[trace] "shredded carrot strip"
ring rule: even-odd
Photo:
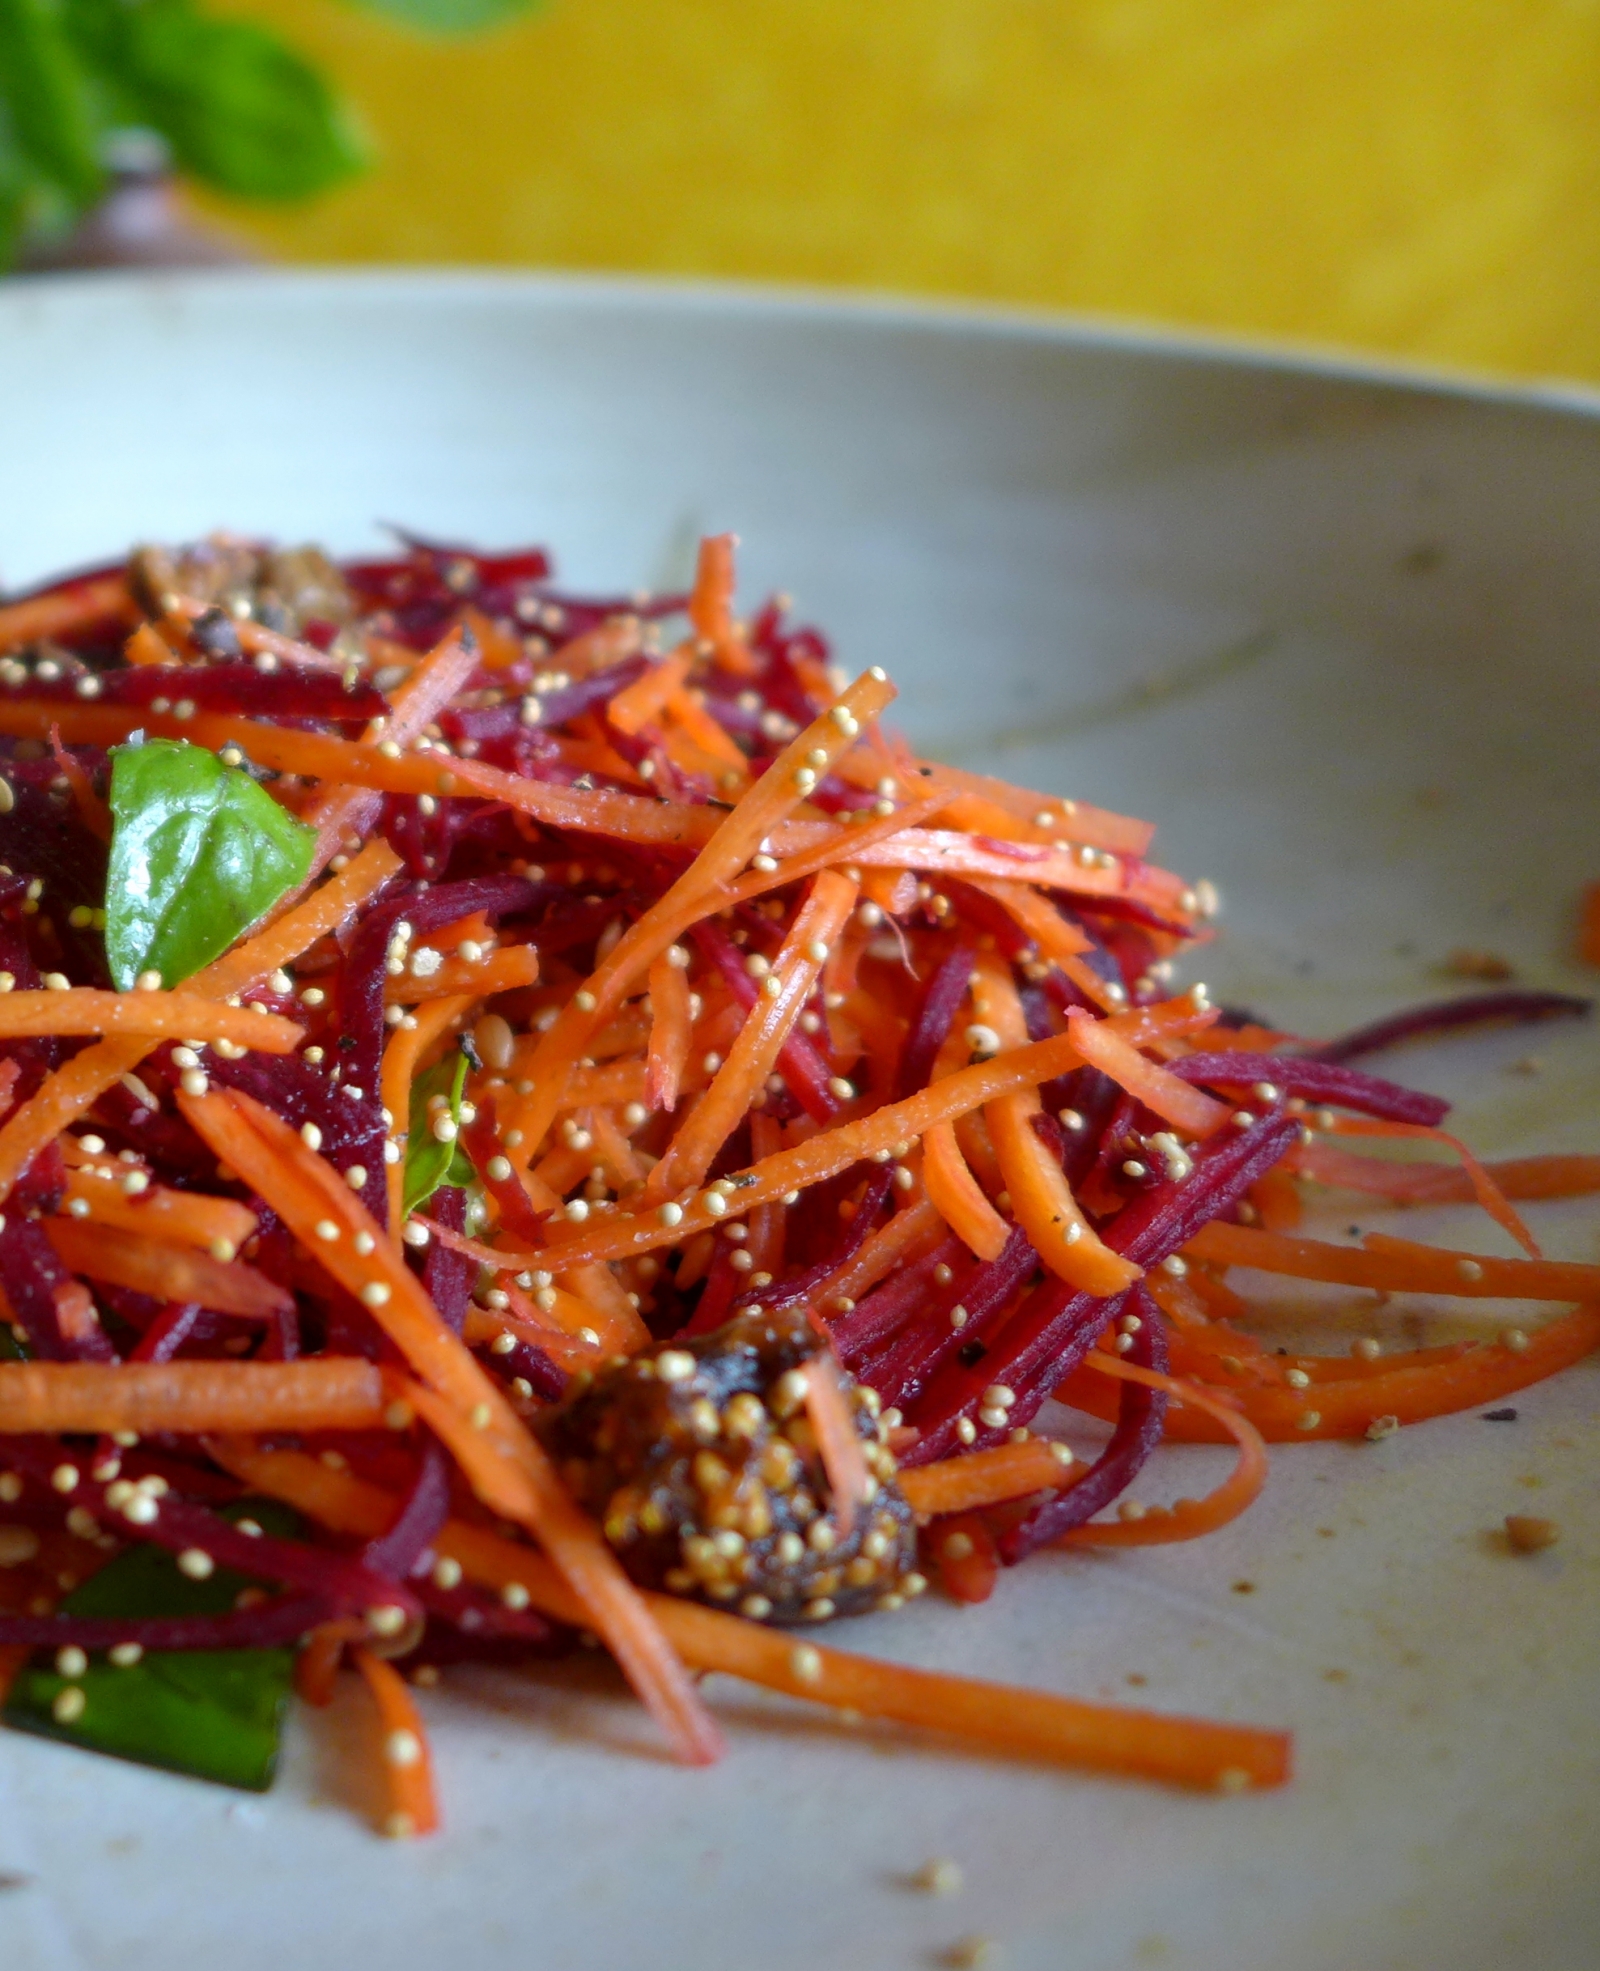
[[[1296,1169],[1325,1184],[1366,1192],[1405,1204],[1472,1202],[1477,1197],[1466,1169],[1437,1163],[1405,1163],[1350,1154],[1331,1144],[1317,1143],[1300,1147],[1293,1153]],[[1482,1166],[1505,1198],[1524,1201],[1572,1197],[1600,1192],[1600,1155],[1558,1154],[1487,1163]]]
[[[436,1831],[439,1821],[431,1753],[423,1721],[409,1689],[398,1670],[362,1645],[351,1650],[353,1662],[364,1680],[375,1705],[382,1734],[380,1757],[388,1799],[381,1831],[392,1838],[412,1838]]]
[[[1185,1246],[1185,1256],[1224,1266],[1248,1266],[1270,1273],[1392,1292],[1404,1291],[1473,1298],[1504,1298],[1577,1302],[1600,1297],[1600,1266],[1466,1254],[1370,1234],[1360,1249],[1213,1221]]]
[[[934,787],[969,793],[1014,816],[1026,819],[1040,839],[1055,840],[1064,837],[1072,842],[1142,858],[1156,834],[1152,823],[1118,815],[1086,804],[1036,792],[942,763],[920,763]]]
[[[543,1451],[458,1337],[439,1317],[399,1250],[336,1172],[274,1113],[235,1090],[178,1098],[187,1119],[218,1156],[239,1172],[285,1220],[308,1253],[363,1303],[429,1387],[415,1390],[411,1399],[457,1456],[486,1505],[536,1532],[642,1697],[687,1763],[704,1763],[717,1756],[721,1741],[677,1661],[608,1547],[567,1495]],[[325,1215],[346,1235],[331,1243],[318,1237],[315,1227]],[[357,1233],[373,1243],[365,1257],[355,1249]]]
[[[1283,1784],[1289,1777],[1289,1739],[1284,1733],[1103,1706],[954,1676],[911,1670],[807,1642],[802,1652],[791,1635],[670,1596],[650,1595],[651,1610],[686,1662],[699,1671],[720,1671],[785,1693],[949,1735],[1007,1755],[1152,1777],[1198,1787]],[[230,1439],[211,1446],[217,1461],[255,1487],[289,1501],[336,1530],[373,1536],[392,1523],[396,1503],[388,1493],[298,1452],[262,1450]],[[493,1590],[520,1583],[533,1604],[560,1621],[583,1621],[581,1607],[541,1557],[480,1527],[452,1519],[434,1542],[435,1552],[457,1560],[468,1577]]]
[[[1066,1448],[1035,1437],[1018,1444],[1005,1444],[900,1471],[898,1482],[905,1497],[920,1518],[968,1512],[1043,1491],[1059,1490],[1075,1482],[1088,1467],[1077,1467],[1061,1455]]]
[[[815,1356],[807,1367],[805,1406],[832,1495],[834,1515],[841,1535],[847,1537],[854,1528],[857,1508],[869,1500],[875,1489],[836,1364],[830,1354],[823,1352]]]
[[[57,639],[87,631],[102,624],[128,621],[135,612],[125,575],[119,572],[70,583],[36,596],[0,607],[0,655],[44,639]]]
[[[270,628],[251,618],[235,618],[233,626],[240,648],[249,655],[266,654],[307,669],[341,671],[347,660],[341,652],[320,650],[315,646]],[[193,597],[174,595],[165,615],[165,625],[179,640],[187,640],[190,626],[208,613],[212,605]]]
[[[457,957],[445,959],[436,971],[422,979],[409,972],[385,981],[385,1002],[408,1004],[467,994],[477,1000],[536,983],[539,973],[538,952],[531,943],[498,948],[476,962]]]
[[[130,666],[165,668],[180,666],[184,659],[162,637],[153,624],[142,621],[127,640],[124,647],[124,656]]]
[[[1225,1481],[1202,1500],[1181,1499],[1168,1511],[1149,1510],[1140,1519],[1085,1523],[1052,1543],[1059,1547],[1121,1547],[1169,1543],[1193,1539],[1216,1530],[1241,1515],[1260,1493],[1269,1469],[1265,1445],[1257,1427],[1227,1401],[1188,1382],[1131,1364],[1093,1349],[1084,1365],[1095,1373],[1165,1391],[1173,1401],[1213,1419],[1239,1446],[1235,1467]]]
[[[938,1561],[941,1578],[948,1594],[958,1602],[969,1605],[982,1604],[992,1596],[1000,1575],[1000,1559],[996,1543],[985,1521],[976,1513],[961,1515],[943,1523],[930,1542]]]
[[[705,707],[702,694],[692,687],[680,687],[671,694],[666,709],[672,727],[676,727],[712,766],[731,771],[738,776],[737,783],[721,780],[723,788],[748,781],[749,761],[723,728]],[[668,741],[670,746],[674,735],[669,726]]]
[[[945,1222],[978,1258],[988,1261],[997,1258],[1009,1235],[1009,1227],[983,1192],[964,1159],[951,1122],[936,1124],[924,1134],[922,1174],[929,1200]]]
[[[490,1345],[504,1332],[544,1351],[561,1367],[570,1372],[599,1369],[606,1361],[606,1352],[597,1340],[584,1340],[580,1328],[593,1326],[583,1303],[552,1288],[553,1304],[547,1318],[518,1289],[509,1291],[510,1307],[491,1313],[473,1306],[468,1307],[463,1330],[465,1339],[473,1346]]]
[[[1262,1226],[1269,1231],[1294,1232],[1303,1221],[1303,1202],[1301,1192],[1292,1172],[1281,1165],[1262,1174],[1250,1188],[1249,1196]]]
[[[647,1180],[644,1198],[653,1204],[701,1182],[721,1147],[748,1112],[813,990],[832,943],[848,920],[858,895],[858,885],[839,873],[824,870],[814,880],[810,894],[801,907],[725,1062],[716,1074],[707,1093],[684,1122]],[[764,988],[775,979],[779,989],[773,996]]]
[[[316,1626],[305,1640],[295,1660],[295,1693],[313,1707],[324,1708],[331,1704],[335,1696],[337,1675],[347,1645],[361,1639],[367,1633],[364,1621],[343,1617]]]
[[[694,654],[691,648],[681,648],[652,667],[610,699],[606,707],[606,716],[616,729],[628,735],[636,735],[660,716],[666,704],[688,676]]]
[[[1058,1160],[1033,1127],[1033,1118],[1043,1110],[1036,1086],[1008,1091],[985,1105],[984,1118],[1016,1221],[1028,1235],[1045,1266],[1074,1287],[1103,1296],[1120,1292],[1141,1276],[1141,1268],[1109,1249],[1084,1217]],[[989,1023],[1005,1051],[1026,1048],[1027,1022],[1010,970],[987,954],[980,957],[974,973],[973,1005],[981,1021]],[[1082,1058],[1081,1034],[1075,1027],[1066,1036]]]
[[[1505,1341],[1452,1350],[1442,1359],[1392,1369],[1382,1361],[1342,1380],[1318,1380],[1310,1388],[1246,1387],[1225,1393],[1269,1443],[1363,1437],[1377,1424],[1379,1431],[1486,1405],[1552,1376],[1600,1348],[1600,1307],[1585,1305],[1509,1345]],[[1169,1411],[1165,1435],[1179,1441],[1222,1442],[1225,1428],[1204,1414]],[[1110,1413],[1086,1384],[1099,1378],[1082,1369],[1057,1390],[1061,1400],[1096,1414]]]
[[[831,1277],[817,1295],[824,1310],[842,1298],[856,1301],[898,1265],[912,1263],[937,1247],[945,1237],[945,1222],[928,1197],[922,1196],[909,1203],[869,1236],[853,1259]],[[753,1142],[758,1155],[763,1153],[763,1145]],[[760,1208],[781,1213],[781,1206]],[[764,1150],[771,1155],[775,1145]]]
[[[139,991],[123,993],[76,986],[68,990],[15,990],[0,996],[0,1040],[25,1036],[138,1035],[153,1038],[189,1038],[209,1042],[219,1039],[271,1054],[290,1054],[304,1038],[304,1029],[287,1019],[224,1004],[192,992]]]
[[[98,1174],[108,1166],[72,1169],[67,1182],[68,1214],[75,1199],[87,1207],[88,1220],[210,1251],[213,1258],[229,1259],[259,1229],[254,1211],[237,1201],[151,1184],[134,1196],[124,1191],[120,1180]]]
[[[383,1410],[382,1377],[375,1366],[357,1357],[324,1357],[285,1362],[182,1360],[160,1363],[0,1363],[0,1433],[259,1432],[379,1428]]]
[[[677,1105],[687,1064],[692,1032],[687,969],[673,964],[667,953],[652,962],[648,975],[652,1014],[646,1075],[646,1097],[649,1108],[671,1113]]]
[[[972,887],[1000,904],[1034,943],[1043,957],[1063,964],[1089,949],[1089,940],[1074,926],[1067,921],[1049,900],[1024,883],[992,878],[974,878]]]
[[[158,1241],[149,1236],[68,1216],[44,1220],[46,1233],[60,1260],[76,1273],[166,1300],[195,1301],[203,1306],[256,1319],[269,1318],[292,1307],[292,1297],[263,1274],[240,1262],[223,1262],[188,1246]]]
[[[734,553],[738,538],[730,533],[702,538],[699,548],[695,578],[689,602],[689,616],[697,635],[711,644],[714,660],[724,669],[743,676],[753,675],[757,668],[732,613],[735,588]]]
[[[1445,1145],[1459,1156],[1478,1203],[1534,1259],[1540,1258],[1540,1249],[1520,1215],[1513,1208],[1488,1170],[1458,1137],[1439,1129],[1354,1116],[1336,1116],[1333,1120],[1334,1132],[1344,1135],[1361,1135],[1434,1141]]]
[[[1231,1113],[1230,1108],[1146,1058],[1102,1022],[1073,1008],[1068,1014],[1068,1029],[1077,1041],[1080,1054],[1148,1108],[1187,1135],[1203,1139],[1222,1127]]]

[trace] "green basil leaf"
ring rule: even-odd
[[[110,78],[129,114],[166,136],[180,168],[221,191],[248,198],[291,201],[325,189],[364,168],[367,154],[345,107],[322,76],[274,32],[257,22],[206,16],[185,0],[72,0],[75,37]]]
[[[215,958],[309,872],[316,832],[286,812],[244,772],[227,767],[209,750],[183,742],[154,740],[114,749],[110,799],[114,823],[107,882],[105,943],[110,972],[118,990],[130,990],[141,972],[153,968],[171,988]]]
[[[266,1791],[275,1773],[283,1717],[292,1680],[294,1651],[282,1649],[148,1652],[136,1665],[118,1669],[98,1652],[78,1682],[87,1700],[82,1714],[69,1724],[56,1720],[52,1707],[65,1682],[44,1652],[16,1678],[3,1711],[4,1722],[16,1728],[134,1761],[253,1791]],[[136,1546],[122,1553],[64,1600],[64,1611],[85,1617],[129,1618],[224,1613],[252,1581],[223,1568],[201,1583],[180,1574],[172,1555],[152,1546]],[[300,1530],[298,1516],[275,1501],[251,1500],[223,1509],[228,1519],[250,1516],[272,1536],[293,1537]]]
[[[97,198],[105,182],[99,156],[99,134],[89,84],[70,39],[59,0],[0,0],[0,93],[16,150],[35,171],[59,188],[76,208],[86,207]]]
[[[380,14],[410,28],[437,35],[466,35],[494,27],[530,9],[538,0],[359,0],[366,10]]]
[[[413,1083],[403,1187],[403,1217],[423,1206],[442,1185],[465,1186],[475,1182],[476,1172],[457,1142],[440,1143],[432,1133],[433,1112],[427,1107],[431,1097],[446,1095],[449,1114],[459,1127],[465,1081],[469,1063],[466,1053],[459,1049],[439,1061]]]

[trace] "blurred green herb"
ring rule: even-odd
[[[108,188],[107,141],[117,132],[140,127],[164,138],[178,171],[213,190],[246,199],[292,202],[330,188],[364,168],[369,156],[353,115],[319,71],[264,24],[211,15],[188,0],[0,0],[0,270],[11,263],[28,233],[60,232],[95,205]],[[405,26],[433,34],[469,33],[493,26],[523,11],[533,0],[363,0],[363,5]]]
[[[136,1664],[118,1668],[97,1651],[76,1681],[86,1701],[77,1718],[59,1719],[53,1707],[67,1681],[43,1651],[18,1675],[3,1709],[5,1725],[123,1758],[253,1791],[265,1791],[273,1781],[295,1653],[287,1648],[146,1652]],[[63,1613],[89,1619],[223,1614],[234,1607],[241,1592],[257,1584],[222,1567],[201,1583],[182,1575],[171,1554],[148,1545],[123,1551],[63,1601]],[[271,1535],[292,1539],[301,1526],[296,1514],[273,1500],[248,1500],[222,1509],[230,1521],[246,1515]]]

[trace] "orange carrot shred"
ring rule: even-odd
[[[380,1761],[388,1801],[380,1832],[401,1840],[435,1832],[439,1819],[431,1753],[423,1721],[406,1682],[393,1665],[376,1656],[369,1646],[356,1646],[350,1654],[376,1706],[381,1733]]]
[[[814,1433],[832,1496],[834,1514],[841,1536],[848,1537],[854,1527],[857,1509],[869,1500],[875,1488],[834,1358],[824,1351],[813,1358],[806,1368],[805,1409]]]

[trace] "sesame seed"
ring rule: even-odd
[[[313,1122],[302,1123],[299,1134],[305,1145],[314,1152],[318,1151],[322,1148],[323,1137],[320,1128]]]
[[[1379,1442],[1397,1433],[1401,1427],[1397,1416],[1390,1414],[1372,1419],[1364,1434],[1368,1441]]]
[[[1312,1380],[1309,1374],[1303,1370],[1296,1368],[1291,1368],[1285,1371],[1285,1381],[1292,1388],[1303,1389],[1310,1386]]]
[[[530,1605],[531,1597],[529,1590],[522,1582],[513,1581],[508,1583],[501,1589],[500,1598],[504,1606],[515,1612],[523,1611]]]
[[[347,1185],[353,1190],[359,1191],[365,1187],[368,1173],[363,1165],[353,1164],[346,1169],[344,1175]]]
[[[376,1242],[372,1233],[363,1229],[357,1231],[352,1241],[353,1247],[357,1255],[365,1257],[371,1254],[375,1249]]]
[[[791,1674],[798,1681],[805,1684],[815,1684],[821,1680],[823,1672],[823,1661],[820,1651],[811,1645],[802,1643],[791,1648],[788,1661]]]
[[[52,1703],[52,1716],[59,1724],[72,1724],[83,1716],[88,1701],[81,1685],[69,1684],[58,1692]]]
[[[177,1566],[186,1577],[198,1581],[208,1579],[214,1572],[215,1564],[211,1555],[202,1549],[190,1548],[181,1552],[177,1559]]]
[[[468,1422],[474,1430],[481,1431],[487,1430],[492,1420],[492,1409],[486,1401],[475,1406],[469,1414]]]
[[[115,1668],[130,1668],[141,1662],[144,1652],[143,1646],[136,1642],[126,1642],[113,1646],[108,1652],[108,1660]]]
[[[459,1586],[463,1577],[463,1570],[458,1560],[447,1556],[437,1559],[433,1567],[431,1577],[435,1586],[446,1592],[453,1590]]]
[[[59,1649],[55,1658],[55,1667],[58,1674],[64,1678],[73,1679],[82,1678],[88,1667],[88,1657],[80,1646],[68,1644]]]
[[[397,1636],[406,1628],[408,1618],[404,1608],[394,1604],[381,1604],[369,1608],[366,1612],[366,1625],[371,1633],[384,1638]]]
[[[1215,1782],[1218,1790],[1227,1794],[1236,1794],[1249,1790],[1253,1782],[1248,1771],[1239,1767],[1225,1767],[1218,1772]]]
[[[363,1304],[370,1308],[376,1308],[386,1305],[391,1298],[392,1290],[387,1282],[375,1280],[362,1285],[359,1296]]]
[[[77,1467],[69,1463],[63,1463],[54,1468],[51,1474],[51,1485],[59,1493],[68,1494],[75,1490],[80,1481],[80,1474]]]
[[[151,969],[140,972],[135,979],[135,989],[143,991],[156,991],[162,989],[162,975],[159,971]]]
[[[180,1078],[180,1088],[185,1095],[197,1098],[205,1095],[209,1087],[208,1076],[199,1068],[192,1068],[183,1072]]]
[[[1470,1258],[1463,1258],[1457,1262],[1457,1271],[1463,1280],[1473,1282],[1480,1280],[1484,1277],[1484,1269],[1480,1263]]]
[[[1527,1351],[1531,1345],[1527,1333],[1519,1328],[1509,1328],[1501,1333],[1499,1339],[1502,1346],[1514,1353],[1522,1353]]]
[[[1322,1421],[1321,1413],[1313,1409],[1308,1409],[1300,1414],[1296,1419],[1296,1428],[1305,1431],[1310,1431],[1319,1427]]]
[[[386,1764],[396,1768],[408,1768],[419,1763],[423,1755],[422,1743],[417,1734],[407,1729],[400,1728],[389,1732],[384,1740],[383,1753]]]

